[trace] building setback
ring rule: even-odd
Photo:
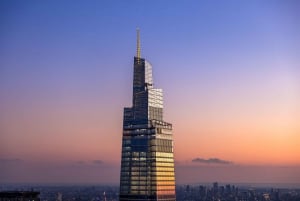
[[[173,150],[172,124],[163,121],[163,94],[161,89],[154,89],[152,75],[152,68],[151,64],[141,57],[140,48],[139,30],[137,30],[137,53],[134,59],[133,92],[132,107],[124,107],[123,128],[122,152],[120,183],[120,201],[138,201],[149,200],[172,201],[176,201],[175,190],[174,157]]]

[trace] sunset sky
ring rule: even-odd
[[[173,124],[177,183],[213,182],[300,183],[300,5],[299,1],[178,1],[171,0],[158,1],[15,1],[0,1],[0,182],[16,182],[111,183],[118,184],[120,167],[123,107],[131,106],[133,65],[136,43],[136,27],[141,29],[142,56],[152,63],[155,87],[164,89],[164,120]]]

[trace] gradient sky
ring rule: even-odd
[[[177,182],[251,182],[300,183],[300,5],[299,1],[178,1],[171,0],[156,1],[0,1],[0,182],[77,182],[118,183],[120,163],[123,107],[131,105],[133,65],[136,43],[136,26],[141,30],[142,55],[153,64],[155,86],[164,90],[164,119],[173,124]]]

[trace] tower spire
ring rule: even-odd
[[[138,63],[141,56],[140,40],[140,32],[139,28],[136,29],[137,35],[137,49],[136,56],[138,59]]]

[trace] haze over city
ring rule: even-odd
[[[300,4],[296,1],[253,1],[249,2],[227,1],[206,2],[202,1],[136,1],[129,1],[6,1],[1,1],[0,6],[1,29],[0,34],[0,182],[79,183],[107,183],[118,184],[120,171],[123,107],[131,106],[133,63],[136,47],[136,27],[141,29],[141,55],[153,64],[155,87],[164,89],[164,119],[173,124],[176,183],[224,182],[251,183],[300,183],[300,69],[299,62],[300,39],[299,14]]]

